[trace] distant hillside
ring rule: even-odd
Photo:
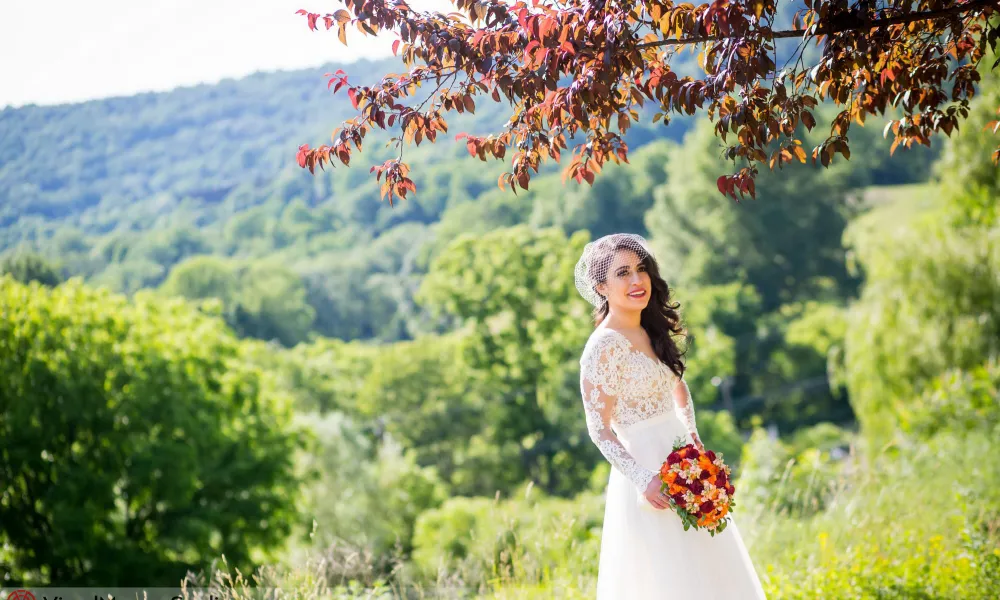
[[[335,98],[327,89],[324,73],[339,67],[330,65],[316,69],[261,74],[222,83],[55,107],[7,108],[0,115],[0,251],[23,240],[49,237],[57,225],[71,223],[85,233],[106,232],[121,224],[121,218],[137,217],[139,229],[177,204],[220,205],[235,195],[246,196],[269,187],[282,172],[300,186],[313,187],[314,179],[294,166],[295,150],[300,143],[324,143],[332,129],[353,112],[343,93]],[[479,102],[476,115],[453,115],[450,132],[497,130],[505,121],[508,105]],[[364,162],[337,178],[351,181],[347,189],[363,192],[366,213],[376,211],[378,197],[374,187],[362,185],[368,178]],[[357,62],[345,67],[355,80],[399,70],[400,65],[391,60]],[[680,123],[670,129],[636,130],[630,141],[640,145],[658,134],[680,139],[684,128]],[[446,139],[434,147],[435,160],[463,157],[465,147]],[[427,149],[407,149],[407,158],[418,163]],[[388,136],[372,139],[371,147],[380,150]],[[494,180],[504,167],[496,162],[489,167]]]
[[[405,339],[434,325],[411,299],[433,257],[456,236],[526,223],[536,227],[555,226],[569,233],[586,228],[594,237],[615,231],[644,232],[657,187],[682,185],[684,181],[667,182],[666,159],[691,126],[692,119],[675,119],[668,128],[645,119],[629,131],[630,167],[609,166],[592,186],[561,183],[560,166],[552,164],[517,195],[497,189],[497,179],[510,165],[473,159],[454,135],[502,130],[511,109],[507,103],[478,102],[475,114],[449,115],[449,133],[436,144],[405,147],[404,159],[412,165],[418,193],[390,208],[382,199],[368,167],[391,157],[385,131],[368,136],[364,153],[352,159],[353,165],[311,175],[294,163],[297,146],[327,142],[331,131],[354,113],[345,97],[332,95],[322,74],[340,67],[329,65],[311,70],[260,74],[223,83],[54,107],[25,107],[0,111],[0,255],[31,249],[54,263],[63,276],[81,276],[91,283],[130,293],[148,287],[187,297],[223,299],[228,320],[241,334],[293,344],[315,334],[344,338]],[[841,190],[924,180],[930,155],[890,163],[879,131],[852,132],[856,159],[822,174],[819,170],[796,171],[800,177],[839,179],[824,192],[839,201]],[[720,142],[713,137],[708,145],[677,149],[694,173],[703,166],[713,200]],[[358,82],[402,69],[393,59],[342,66]]]
[[[402,70],[392,59],[289,72],[267,73],[210,85],[53,107],[31,106],[0,111],[0,255],[31,248],[56,263],[65,276],[81,275],[90,282],[126,292],[162,285],[176,266],[197,255],[211,255],[229,260],[225,265],[200,263],[174,279],[204,280],[204,269],[229,269],[240,273],[240,293],[198,290],[171,281],[171,292],[198,297],[239,295],[244,324],[248,303],[259,309],[270,301],[259,294],[285,288],[285,297],[297,297],[294,281],[303,280],[310,309],[283,306],[282,319],[313,324],[306,329],[339,337],[405,337],[409,296],[432,255],[456,235],[526,222],[568,229],[643,228],[642,216],[652,203],[651,186],[662,179],[662,142],[645,154],[641,148],[658,139],[680,140],[691,121],[679,118],[669,128],[645,122],[629,131],[634,167],[611,171],[593,188],[571,184],[564,189],[557,175],[536,177],[529,192],[517,196],[497,190],[497,178],[510,165],[473,159],[453,136],[460,132],[500,131],[511,110],[507,103],[477,102],[476,115],[449,115],[449,134],[437,143],[406,147],[404,159],[414,165],[418,194],[390,209],[382,200],[368,167],[389,157],[386,132],[369,135],[364,153],[352,159],[352,167],[310,175],[294,162],[298,145],[327,143],[330,132],[353,113],[345,96],[332,95],[323,74],[344,67],[355,82]],[[262,284],[266,274],[292,285]],[[275,327],[254,323],[246,331],[271,331]],[[281,339],[301,339],[302,330]]]

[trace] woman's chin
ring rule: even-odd
[[[646,295],[640,298],[634,298],[630,297],[627,302],[630,308],[637,310],[641,310],[645,309],[648,305],[650,296]]]

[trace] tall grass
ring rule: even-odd
[[[1000,592],[1000,446],[985,433],[966,435],[942,434],[927,442],[905,441],[874,451],[861,448],[844,461],[823,510],[811,514],[804,506],[779,508],[779,502],[789,491],[779,486],[773,490],[773,500],[752,507],[743,527],[770,598],[792,599],[837,598],[920,599],[997,599]],[[790,486],[789,479],[784,477],[780,486]]]
[[[736,517],[770,599],[995,600],[1000,594],[1000,446],[989,433],[945,434],[926,442],[902,441],[877,449],[855,446],[845,459],[805,452],[785,462],[769,478],[753,474],[754,460],[747,461],[747,480],[760,488],[749,494]],[[547,498],[528,487],[511,499],[454,499],[423,517],[415,537],[415,552],[409,561],[399,560],[390,575],[365,570],[363,554],[328,549],[298,564],[264,569],[242,584],[223,568],[211,576],[229,595],[217,594],[221,600],[249,600],[252,595],[237,593],[241,586],[282,588],[285,598],[417,598],[572,599],[593,597],[603,503],[600,493],[586,492],[573,500]],[[747,451],[775,455],[774,449],[751,443]]]

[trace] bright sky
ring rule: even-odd
[[[343,8],[337,0],[50,0],[44,3],[27,0],[13,0],[0,4],[0,105],[52,104],[162,90],[246,75],[259,71],[313,67],[329,61],[391,55],[391,37],[371,38],[355,34],[346,48],[337,39],[335,30],[309,31],[305,18],[294,13],[300,8],[323,14]],[[448,0],[419,0],[410,3],[416,9],[452,10]]]

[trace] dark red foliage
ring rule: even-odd
[[[647,103],[655,107],[654,122],[704,110],[726,146],[724,154],[735,170],[718,178],[718,191],[735,199],[756,195],[754,181],[761,165],[771,169],[810,158],[827,167],[837,154],[850,158],[849,127],[896,106],[902,117],[886,123],[885,134],[893,136],[892,149],[928,143],[939,130],[949,135],[965,117],[979,78],[976,67],[1000,34],[989,22],[998,13],[996,0],[918,0],[904,3],[885,0],[806,0],[790,31],[774,31],[775,0],[718,0],[698,5],[652,0],[628,3],[569,0],[506,3],[499,0],[453,0],[458,14],[414,12],[403,0],[343,0],[346,8],[324,15],[300,11],[311,29],[335,29],[345,44],[347,26],[371,36],[388,29],[398,37],[392,47],[409,71],[387,75],[376,86],[352,86],[343,72],[331,75],[330,86],[346,92],[359,114],[335,131],[331,146],[299,148],[298,164],[311,170],[335,159],[346,165],[371,129],[398,128],[397,146],[434,140],[447,131],[446,112],[475,112],[477,100],[508,101],[512,116],[504,130],[488,136],[459,135],[473,157],[504,159],[510,149],[510,170],[500,176],[498,185],[525,188],[545,158],[560,159],[570,139],[581,140],[572,150],[563,177],[590,184],[608,161],[627,162],[628,148],[622,137]],[[791,59],[785,67],[774,64],[776,38],[796,38],[822,45],[821,57],[814,65]],[[406,165],[398,158],[372,168],[390,199],[415,190]],[[796,136],[800,125],[809,131],[818,125],[815,107],[826,99],[844,108],[830,122],[830,136],[809,151]],[[697,77],[679,77],[669,66],[675,50],[682,45],[698,45],[702,73]],[[419,84],[434,90],[420,102],[413,98]]]

